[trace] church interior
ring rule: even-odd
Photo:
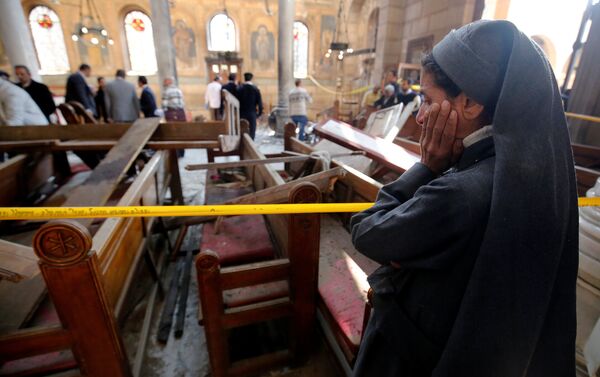
[[[0,376],[352,376],[373,308],[368,277],[381,266],[356,250],[351,234],[351,216],[378,200],[378,192],[421,160],[422,126],[417,118],[425,96],[421,92],[422,60],[450,31],[479,20],[509,20],[540,48],[552,69],[566,119],[573,155],[578,197],[594,203],[579,208],[579,266],[576,285],[577,326],[574,373],[579,377],[600,375],[600,206],[600,77],[600,1],[589,0],[138,0],[0,0],[0,149]],[[287,212],[266,207],[282,205],[355,205],[341,212]]]

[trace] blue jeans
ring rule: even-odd
[[[294,123],[300,128],[299,135],[299,140],[304,141],[305,139],[305,134],[304,130],[307,123],[308,123],[308,119],[307,116],[301,115],[292,115],[291,118]]]

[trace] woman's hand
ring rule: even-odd
[[[451,109],[450,103],[445,99],[440,105],[436,103],[432,104],[425,114],[425,118],[420,140],[421,150],[421,162],[436,174],[440,174],[452,166],[458,159],[462,153],[463,147],[462,140],[456,139],[456,135],[458,119],[456,111]]]

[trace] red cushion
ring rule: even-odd
[[[264,220],[262,215],[253,215],[251,216],[241,216],[229,217],[221,222],[219,234],[214,233],[214,223],[209,223],[204,226],[201,250],[211,250],[218,253],[221,266],[234,265],[272,259],[274,256],[274,249]]]
[[[356,354],[362,338],[362,329],[369,285],[367,281],[367,275],[373,272],[378,267],[377,263],[358,253],[353,247],[350,234],[336,220],[328,216],[323,216],[321,224],[321,236],[319,266],[319,280],[318,287],[321,298],[334,321],[333,329],[341,334],[349,348]]]
[[[285,297],[289,294],[289,287],[287,281],[276,281],[267,283],[233,289],[224,291],[223,296],[224,304],[226,308],[230,308],[242,306],[275,299]]]

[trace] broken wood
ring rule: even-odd
[[[176,270],[171,279],[167,296],[162,311],[157,334],[157,341],[161,343],[167,343],[173,322],[173,316],[175,309],[179,289],[180,277],[183,267],[183,260],[181,260],[177,263]]]
[[[262,159],[258,159],[244,160],[229,162],[214,163],[198,164],[188,165],[184,168],[191,171],[195,170],[216,169],[220,169],[242,167],[258,165],[277,163],[300,162],[310,159],[314,159],[318,157],[306,156],[291,156],[287,157],[281,157]]]
[[[193,257],[193,250],[187,250],[183,270],[183,274],[181,284],[181,291],[179,299],[174,332],[176,338],[180,338],[182,336],[184,327],[186,312],[187,301],[188,297],[190,280],[191,274],[191,268]]]
[[[13,282],[17,282],[23,279],[29,279],[39,274],[38,259],[32,248],[0,239],[0,280],[5,279]]]
[[[326,193],[329,191],[331,180],[343,177],[345,173],[344,169],[338,167],[297,179],[297,180],[277,185],[227,201],[223,204],[246,204],[269,203],[274,204],[283,203],[288,200],[290,190],[301,183],[310,182],[316,185],[322,193]]]
[[[86,181],[73,191],[63,206],[103,206],[110,197],[121,178],[122,178],[157,128],[159,124],[159,118],[145,118],[143,119],[138,119],[127,131],[115,146],[111,149],[103,160],[93,171]],[[93,219],[82,219],[78,221],[87,227],[92,223]]]

